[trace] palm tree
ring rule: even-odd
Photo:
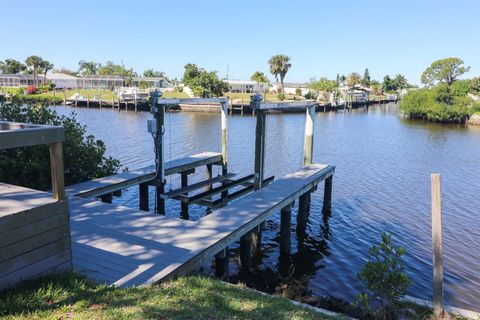
[[[38,69],[42,63],[43,59],[40,57],[35,55],[31,55],[33,56],[30,56],[26,59],[25,64],[33,69],[34,82],[37,87],[38,85]]]
[[[282,90],[283,93],[284,89],[284,85],[283,81],[288,71],[291,67],[291,63],[289,63],[290,59],[288,56],[279,54],[280,55],[276,55],[272,56],[268,62],[270,65],[270,71],[275,77],[275,78],[277,82],[279,77],[280,79]]]
[[[360,83],[361,79],[361,75],[355,72],[354,72],[350,74],[349,74],[346,80],[346,82],[349,87],[354,87],[355,85]]]
[[[93,61],[88,61],[82,60],[78,62],[79,66],[79,72],[80,72],[84,75],[93,75],[97,74],[100,64],[97,63]]]
[[[43,79],[44,85],[46,82],[46,78],[47,72],[53,69],[54,67],[54,65],[48,61],[47,60],[43,60],[40,65],[41,70],[42,69],[44,77],[43,76],[44,81]]]
[[[268,83],[268,79],[264,73],[259,71],[257,71],[251,76],[251,80],[257,82],[257,91],[258,91],[260,87],[260,83]]]

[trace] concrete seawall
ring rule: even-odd
[[[468,124],[471,125],[479,125],[480,127],[480,114],[476,114],[472,115],[468,121]]]

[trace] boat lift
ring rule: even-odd
[[[161,93],[156,90],[151,93],[152,103],[152,112],[154,119],[148,120],[148,131],[152,134],[154,141],[156,174],[149,184],[156,187],[155,213],[165,214],[165,199],[181,200],[182,206],[181,218],[188,219],[188,205],[194,203],[212,209],[219,208],[226,205],[229,201],[261,188],[274,180],[274,176],[264,178],[266,116],[268,110],[291,108],[297,108],[306,109],[306,115],[304,150],[304,165],[312,164],[313,140],[313,127],[316,102],[310,100],[298,102],[262,103],[263,99],[261,94],[252,95],[250,104],[256,115],[255,152],[254,173],[240,177],[233,173],[228,173],[227,128],[228,101],[227,97],[214,98],[162,99]],[[165,174],[165,114],[167,106],[180,104],[219,104],[221,116],[221,140],[222,146],[221,161],[213,164],[221,167],[221,176],[213,177],[212,165],[207,165],[207,179],[202,181],[188,185],[188,174],[194,173],[195,169],[182,173],[181,187],[177,189],[166,192],[165,187],[166,183]],[[220,193],[220,198],[214,200],[211,198]],[[241,188],[230,193],[230,189],[239,187]],[[205,190],[198,192],[201,188]],[[214,188],[214,184],[219,185]]]

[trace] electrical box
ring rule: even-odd
[[[154,134],[158,133],[157,132],[157,129],[156,120],[154,119],[148,119],[147,122],[148,132]]]

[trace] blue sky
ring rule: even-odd
[[[217,70],[222,77],[226,75],[228,65],[230,79],[248,79],[255,70],[268,71],[267,60],[274,54],[286,54],[291,57],[293,66],[284,81],[307,81],[312,77],[335,77],[337,73],[347,74],[353,71],[362,73],[367,66],[373,79],[381,80],[385,74],[393,75],[400,73],[406,75],[410,82],[419,83],[420,74],[433,60],[453,56],[461,58],[472,68],[467,77],[480,76],[480,1],[472,0],[334,1],[284,1],[280,0],[238,1],[205,0],[201,1],[136,1],[88,0],[76,1],[54,0],[0,0],[0,59],[14,58],[22,61],[31,54],[39,55],[54,63],[56,67],[78,69],[78,60],[111,61],[133,67],[138,72],[151,68],[164,71],[172,77],[182,77],[184,64],[191,62],[210,70]]]

